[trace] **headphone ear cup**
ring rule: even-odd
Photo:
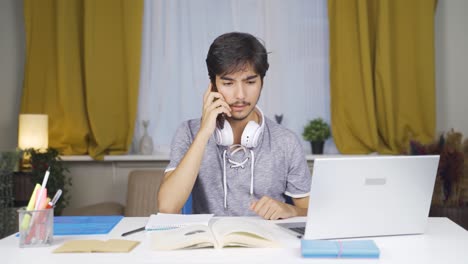
[[[216,144],[224,146],[229,146],[233,144],[233,134],[232,129],[228,121],[225,120],[224,123],[224,128],[222,129],[218,129],[220,128],[216,127],[214,134],[215,132],[215,138]]]
[[[258,128],[255,131],[254,137],[253,138],[252,147],[257,147],[258,144],[263,133],[263,127],[257,124]]]
[[[254,121],[249,121],[244,129],[244,130],[241,137],[241,145],[247,148],[251,148],[256,147],[258,142],[259,136],[260,133],[261,135],[260,126]]]

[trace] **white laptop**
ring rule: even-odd
[[[438,156],[376,156],[315,159],[314,163],[307,220],[304,237],[306,239],[327,239],[414,234],[424,233],[427,223],[439,160]],[[278,224],[288,228],[297,229],[298,223]]]

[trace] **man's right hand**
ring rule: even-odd
[[[221,93],[212,91],[211,82],[208,88],[204,95],[203,102],[202,119],[200,129],[189,148],[180,162],[174,170],[166,173],[158,193],[158,204],[160,212],[171,213],[178,213],[181,209],[191,193],[201,165],[203,155],[207,142],[213,133],[216,126],[216,119],[218,115],[223,113],[231,117],[231,110]],[[177,195],[173,194],[177,191]]]
[[[202,118],[199,132],[203,133],[207,136],[210,137],[213,133],[216,127],[216,119],[218,115],[223,113],[230,117],[231,117],[231,108],[226,102],[222,94],[221,93],[212,91],[212,84],[210,81],[208,88],[204,94],[203,101]]]

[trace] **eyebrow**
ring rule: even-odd
[[[258,76],[258,74],[254,74],[256,75],[252,75],[247,77],[242,80],[243,81],[245,81],[257,78]],[[234,79],[226,76],[221,76],[220,79],[230,81],[235,81]]]

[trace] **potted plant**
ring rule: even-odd
[[[16,211],[14,207],[14,202],[13,173],[21,155],[21,152],[15,151],[8,151],[6,152],[0,152],[0,224],[0,239],[13,233],[17,227],[18,221],[16,217]]]
[[[55,205],[54,214],[57,215],[61,215],[62,211],[68,204],[70,199],[69,192],[69,188],[71,185],[71,178],[66,176],[66,172],[70,172],[64,165],[57,150],[53,148],[49,148],[44,152],[33,149],[25,150],[30,154],[31,158],[30,159],[33,185],[37,183],[41,184],[44,178],[46,170],[50,167],[50,172],[47,186],[48,196],[53,197],[58,190],[62,189],[62,196]]]
[[[410,139],[409,149],[403,154],[416,155],[440,155],[436,178],[429,215],[433,217],[447,217],[468,230],[468,138],[462,141],[463,137],[462,133],[456,131],[452,130],[440,135],[438,139],[428,144],[424,144]]]
[[[328,124],[321,118],[317,118],[310,121],[305,127],[302,135],[304,139],[311,142],[312,154],[322,154],[323,152],[324,141],[330,137],[330,128]]]

